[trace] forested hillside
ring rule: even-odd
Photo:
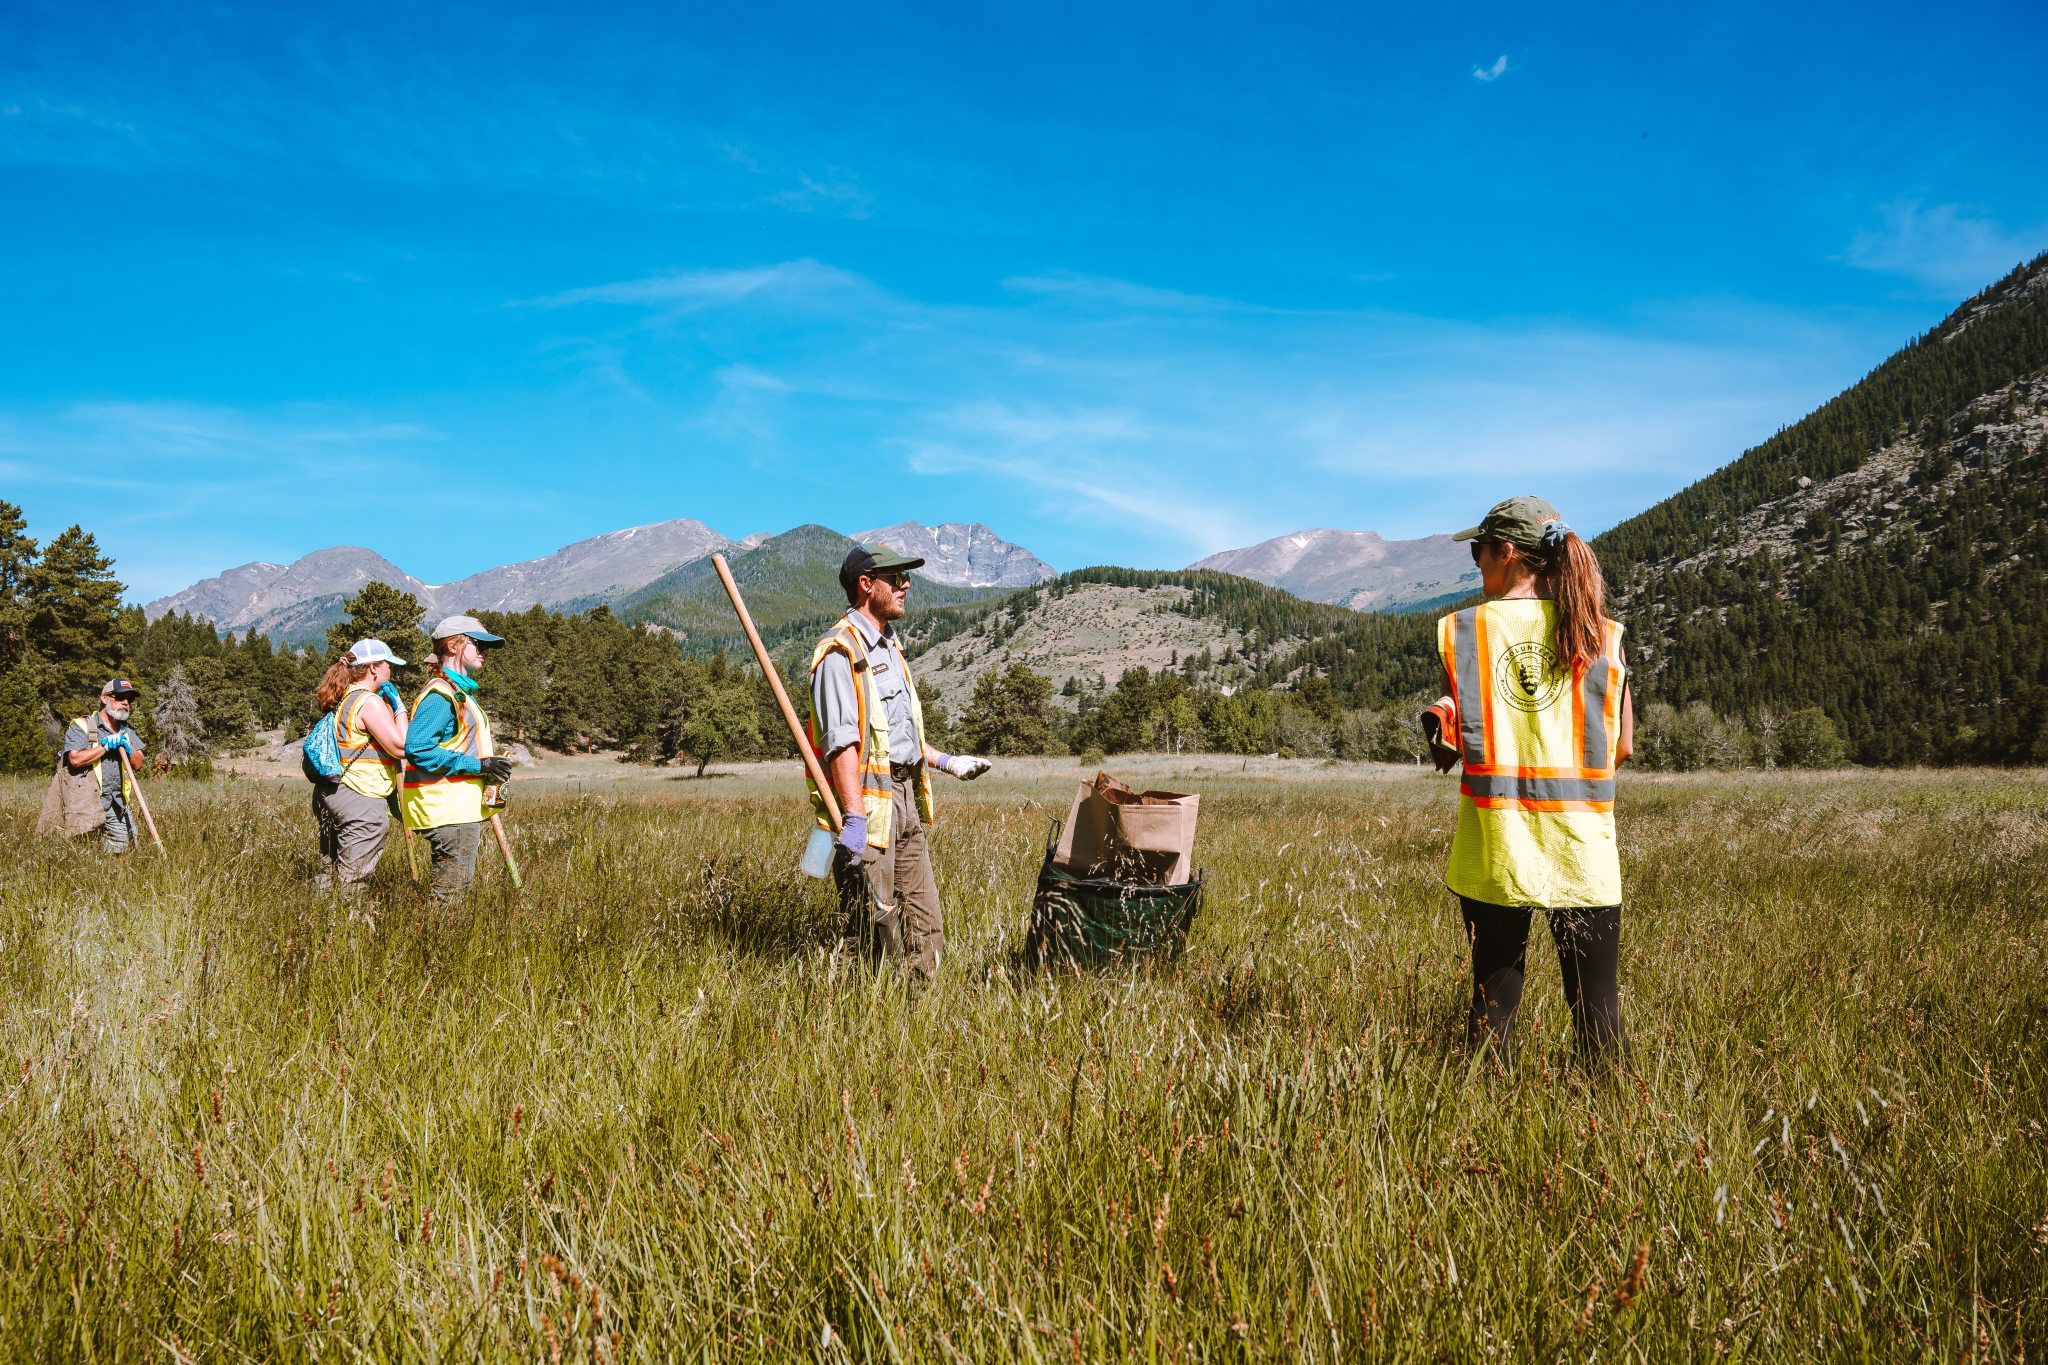
[[[2048,258],[2043,256],[1984,291],[1830,403],[1725,468],[1595,540],[1613,590],[1614,612],[1629,628],[1639,698],[1765,723],[1790,710],[1817,704],[1843,732],[1851,759],[1869,764],[2048,761],[2048,604],[2044,604],[2044,437],[2048,437]]]

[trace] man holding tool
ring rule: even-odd
[[[484,649],[503,642],[472,616],[444,618],[432,631],[432,653],[425,662],[431,678],[415,703],[407,729],[401,807],[407,829],[418,831],[431,849],[432,893],[438,903],[457,899],[474,877],[484,822],[511,774],[510,761],[495,755],[487,717],[475,698],[474,674],[484,665]]]
[[[127,723],[138,689],[127,679],[118,678],[108,681],[100,692],[100,708],[92,715],[72,720],[63,742],[65,763],[73,773],[93,769],[101,806],[101,849],[114,856],[130,852],[138,840],[132,807],[136,798],[130,765],[139,765],[144,749],[139,737]]]
[[[933,820],[928,771],[933,768],[969,781],[990,769],[985,758],[948,755],[925,745],[922,709],[902,651],[890,624],[904,616],[911,571],[924,563],[879,545],[857,545],[845,558],[839,576],[851,608],[815,647],[811,660],[812,714],[808,737],[845,815],[833,864],[850,944],[929,977],[937,968],[943,941],[943,919],[924,829]],[[812,797],[819,825],[830,828],[828,807],[812,781]]]

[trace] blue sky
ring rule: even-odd
[[[816,521],[849,531],[902,519],[982,521],[1055,563],[1166,566],[1313,525],[1413,536],[1466,525],[1501,495],[1541,491],[1592,532],[1710,471],[1848,384],[1959,300],[2048,244],[2047,13],[2040,5],[1636,7],[865,6],[861,7],[54,6],[16,0],[0,14],[0,490],[44,537],[77,520],[98,533],[139,601],[239,563],[361,543],[438,582],[626,525],[692,515],[733,536]]]

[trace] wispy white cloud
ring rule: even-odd
[[[268,553],[289,558],[317,546],[301,543],[306,524],[332,531],[319,545],[363,539],[363,526],[396,525],[389,498],[447,445],[447,435],[425,424],[308,405],[255,410],[182,403],[102,402],[0,412],[0,477],[35,515],[45,508],[82,509],[59,514],[61,523],[83,519],[107,546],[129,536],[162,546],[156,554],[121,556],[120,571],[135,601],[177,590],[197,578]],[[183,535],[149,534],[183,526]]]
[[[866,218],[874,199],[873,195],[844,173],[832,170],[822,180],[802,171],[797,174],[798,184],[768,197],[767,202],[783,208],[805,213],[835,211],[854,218]]]
[[[1144,310],[1198,312],[1233,311],[1269,311],[1231,300],[1151,287],[1117,279],[1060,273],[1043,275],[1009,277],[1002,282],[1004,289],[1021,294],[1063,298]]]
[[[732,303],[765,291],[799,292],[866,287],[860,277],[805,258],[765,268],[681,271],[568,291],[525,303],[546,308],[558,308],[595,302],[626,305],[659,306],[670,312]]]
[[[1279,310],[1108,278],[1020,278],[993,304],[939,304],[900,295],[855,274],[802,258],[748,270],[687,270],[588,286],[506,311],[535,331],[530,352],[552,375],[528,407],[510,412],[496,395],[437,399],[414,411],[106,403],[0,412],[0,487],[63,525],[89,508],[95,529],[159,548],[121,560],[139,595],[156,596],[251,557],[285,561],[329,543],[366,543],[437,581],[548,550],[566,539],[675,515],[758,524],[985,521],[1055,562],[1171,565],[1315,524],[1413,536],[1470,523],[1475,508],[1533,486],[1595,530],[1698,477],[1827,397],[1874,358],[1858,334],[1734,306],[1674,312],[1607,329],[1544,321],[1461,324],[1379,310]],[[439,554],[398,543],[390,496],[455,470],[486,479],[501,534]],[[633,471],[623,484],[589,477],[595,469]]]
[[[1882,227],[1857,231],[1842,258],[1852,267],[1901,276],[1928,288],[1953,294],[1969,294],[2048,247],[2048,224],[2017,232],[1989,219],[1971,216],[1964,206],[1955,204],[1926,205],[1918,199],[1894,201],[1881,207]]]
[[[1491,82],[1497,80],[1508,71],[1508,57],[1503,53],[1491,67],[1485,68],[1475,67],[1472,72],[1473,77],[1482,82]]]
[[[735,297],[708,322],[620,341],[638,375],[707,363],[717,385],[698,394],[670,385],[668,400],[688,430],[735,447],[786,481],[841,460],[853,468],[881,453],[904,471],[869,518],[900,519],[906,501],[941,500],[939,519],[1000,520],[1004,507],[1042,527],[1035,548],[1063,563],[1104,558],[1170,564],[1310,524],[1348,525],[1410,536],[1470,522],[1472,498],[1538,471],[1550,495],[1595,529],[1702,475],[1829,394],[1869,360],[1846,334],[1730,306],[1640,320],[1627,330],[1544,322],[1461,325],[1380,310],[1281,310],[1100,277],[1029,276],[1003,282],[1017,303],[975,306],[925,304],[835,272],[829,289],[712,288]],[[651,311],[706,292],[699,275],[576,290],[574,299],[637,302]]]

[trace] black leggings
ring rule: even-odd
[[[1588,1056],[1612,1049],[1619,1056],[1628,1053],[1617,991],[1621,906],[1547,909],[1578,1048]],[[1489,904],[1460,897],[1472,954],[1474,986],[1467,1035],[1475,1044],[1489,1038],[1505,1051],[1522,996],[1531,910]]]

